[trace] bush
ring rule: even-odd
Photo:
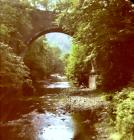
[[[118,133],[114,134],[113,139],[122,140],[133,140],[134,138],[134,89],[132,88],[126,88],[128,89],[124,89],[120,92],[119,93],[115,98],[115,101],[117,105],[116,106],[116,128],[117,132]]]
[[[7,90],[7,92],[18,91],[22,91],[22,89],[24,82],[28,83],[30,87],[31,86],[32,88],[32,81],[30,80],[29,73],[30,75],[29,70],[25,65],[22,58],[18,56],[14,53],[12,48],[9,46],[3,43],[0,43],[0,87],[1,93],[6,92],[2,90],[5,89]]]

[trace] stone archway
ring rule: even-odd
[[[73,34],[66,31],[62,28],[62,25],[58,25],[55,21],[58,14],[55,13],[50,11],[43,11],[35,9],[30,12],[30,18],[32,26],[31,28],[27,27],[24,27],[21,29],[20,30],[22,37],[23,42],[26,42],[24,43],[29,44],[36,39],[42,35],[52,32],[57,32],[64,33],[70,35],[71,35]]]

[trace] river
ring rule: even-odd
[[[46,88],[44,91],[44,95],[32,97],[25,98],[24,101],[20,101],[15,103],[14,107],[11,107],[10,110],[11,111],[7,110],[4,111],[9,111],[8,116],[6,116],[6,120],[2,122],[0,122],[0,140],[86,140],[95,139],[95,133],[96,133],[94,129],[93,124],[96,119],[95,115],[91,116],[95,118],[90,118],[90,113],[92,112],[86,111],[75,111],[71,112],[71,110],[67,110],[58,105],[57,102],[59,102],[61,97],[62,97],[62,93],[55,93],[55,88],[58,89],[64,89],[70,88],[70,84],[66,81],[64,77],[57,75],[52,75],[59,78],[60,79],[59,83],[58,81],[54,82],[47,86],[47,88],[53,90],[53,92],[49,93],[50,92],[46,93]],[[90,120],[88,119],[92,119],[92,121]]]

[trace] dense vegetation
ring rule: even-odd
[[[25,64],[30,68],[30,72],[31,74],[32,80],[36,81],[39,80],[47,80],[50,75],[54,73],[63,73],[64,69],[64,66],[62,60],[60,59],[61,55],[61,52],[59,48],[55,47],[50,47],[46,41],[45,41],[44,37],[41,37],[31,44],[31,46],[29,46],[29,48],[26,53],[24,59]]]
[[[4,43],[0,43],[0,85],[1,95],[3,91],[4,93],[8,92],[12,92],[13,89],[13,92],[18,92],[23,90],[24,82],[26,86],[27,85],[28,85],[32,87],[32,82],[29,76],[29,70],[25,64],[24,63],[21,57],[18,56],[14,53],[12,48],[5,44]]]
[[[88,76],[93,64],[98,75],[97,80],[97,84],[98,88],[109,91],[113,91],[120,90],[124,87],[133,87],[134,63],[134,26],[134,10],[132,5],[130,1],[122,0],[92,0],[88,1],[84,0],[79,1],[73,1],[68,2],[68,6],[66,10],[59,15],[57,22],[62,24],[65,30],[72,32],[74,32],[75,45],[72,47],[72,51],[69,57],[67,62],[66,73],[69,79],[74,83],[78,83],[78,85],[85,84],[87,86]],[[113,120],[115,124],[116,133],[110,137],[113,139],[124,140],[128,139],[133,140],[134,138],[134,103],[133,96],[134,92],[133,88],[127,88],[119,92],[114,93],[115,95],[112,108],[115,112],[112,111],[114,114]],[[62,6],[64,6],[65,2]]]
[[[18,55],[25,49],[25,45],[24,44],[21,40],[21,36],[20,27],[27,26],[31,27],[31,25],[29,21],[29,17],[27,13],[27,9],[25,5],[20,5],[18,2],[18,6],[16,6],[10,1],[6,0],[4,1],[0,1],[0,48],[0,93],[11,93],[13,92],[14,94],[19,92],[20,93],[24,93],[21,91],[29,89],[29,91],[33,93],[32,81],[31,80],[29,74],[30,76],[30,73],[28,67],[24,64],[23,59],[19,56]],[[25,16],[21,16],[24,14],[25,14]],[[21,12],[16,12],[19,11]]]
[[[112,107],[112,120],[115,125],[115,129],[112,131],[116,133],[111,133],[111,139],[116,140],[133,140],[134,138],[134,88],[128,87],[130,88],[126,88],[119,92],[117,92],[113,99],[111,109]]]
[[[102,0],[98,0],[94,1],[90,0],[91,1],[84,1],[82,4],[74,5],[68,10],[70,12],[62,12],[59,18],[59,22],[62,21],[63,27],[71,32],[75,31],[74,37],[78,43],[77,47],[80,48],[76,51],[78,54],[75,60],[79,59],[78,57],[80,56],[83,49],[87,51],[85,55],[85,59],[88,58],[90,62],[94,60],[96,71],[99,71],[99,75],[98,77],[99,81],[98,86],[104,89],[111,90],[115,90],[127,85],[130,80],[131,80],[134,69],[134,60],[133,62],[134,56],[133,54],[134,50],[134,43],[133,39],[134,35],[134,28],[133,24],[134,18],[134,14],[133,9],[129,1],[121,0],[115,1],[117,0],[108,1]],[[81,67],[80,69],[78,65],[75,75],[76,79],[78,79],[77,72],[81,71]],[[67,73],[71,75],[73,74],[71,70]],[[89,71],[91,66],[89,62],[88,67]],[[81,73],[86,73],[87,68]],[[88,64],[85,62],[84,66]],[[69,68],[70,70],[70,63]]]
[[[76,44],[72,46],[72,48],[70,56],[68,56],[68,59],[66,65],[65,72],[69,80],[70,78],[71,82],[77,86],[86,86],[88,87],[89,74],[91,69],[91,64],[83,60],[87,59],[86,58],[88,52],[86,47],[84,46],[80,46],[80,47]]]
[[[48,10],[51,6],[48,1],[36,0],[32,0],[29,4],[28,0],[21,1],[0,0],[0,96],[4,93],[15,93],[26,93],[34,92],[34,88],[31,81],[46,79],[51,74],[55,72],[59,72],[63,73],[63,65],[67,65],[65,71],[67,76],[72,82],[78,86],[83,85],[88,86],[88,79],[93,65],[98,75],[97,80],[97,84],[98,88],[109,91],[113,91],[121,90],[114,93],[112,110],[113,120],[115,124],[116,132],[111,137],[118,140],[134,140],[134,89],[132,88],[134,85],[134,37],[134,9],[129,0],[79,0],[73,0],[60,2],[56,5],[52,6],[54,10],[60,12],[57,22],[62,25],[64,29],[71,33],[74,33],[74,43],[70,55],[66,55],[64,58],[64,64],[61,63],[59,48],[50,48],[46,42],[41,38],[29,46],[26,46],[22,40],[21,32],[23,31],[23,27],[27,26],[32,29],[28,12],[33,7],[37,8],[38,4],[43,6]],[[25,52],[25,48],[29,48],[26,53],[24,59],[20,56]],[[121,89],[125,87],[125,89]]]
[[[60,50],[57,48],[50,48],[47,43],[44,42],[42,38],[34,42],[31,46],[27,46],[23,41],[21,33],[24,32],[28,35],[28,31],[25,31],[24,28],[26,26],[31,29],[32,29],[32,25],[30,21],[29,11],[33,10],[33,7],[35,7],[39,4],[43,4],[46,8],[48,6],[47,3],[43,3],[40,1],[34,1],[34,0],[30,2],[28,0],[20,1],[13,1],[13,2],[9,0],[0,0],[0,55],[0,89],[1,93],[6,90],[7,93],[17,92],[25,94],[32,94],[28,92],[32,92],[33,95],[33,93],[34,89],[32,85],[32,80],[37,80],[44,79],[54,72],[59,72],[63,73],[63,66],[62,61],[60,58]],[[22,59],[25,58],[24,60]],[[25,64],[24,62],[25,59]]]

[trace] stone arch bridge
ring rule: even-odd
[[[69,35],[73,35],[73,32],[69,33],[71,32],[65,31],[62,27],[62,23],[59,24],[61,25],[56,24],[55,19],[56,21],[57,14],[53,12],[47,11],[36,10],[32,10],[30,14],[31,18],[30,16],[31,20],[32,28],[28,27],[24,25],[24,26],[21,30],[22,40],[28,45],[29,45],[36,39],[42,35],[47,34],[45,33],[55,32],[59,32],[64,33]],[[96,74],[92,74],[92,72],[89,76],[89,87],[95,89],[96,89]]]
[[[21,30],[22,40],[27,44],[31,44],[32,40],[33,41],[42,35],[46,34],[47,33],[54,32],[58,32],[65,33],[70,35],[72,34],[68,32],[64,30],[63,31],[62,25],[60,25],[56,24],[55,20],[58,14],[55,13],[50,11],[33,10],[30,12],[30,16],[32,27],[30,28],[24,25],[24,26]]]

